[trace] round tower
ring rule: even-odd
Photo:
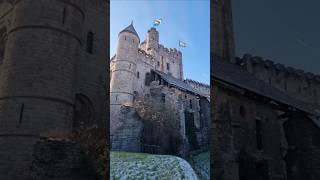
[[[7,157],[7,166],[6,170],[11,170],[7,174],[16,174],[16,179],[25,179],[24,175],[28,174],[28,169],[27,165],[30,165],[33,151],[32,144],[42,136],[60,136],[71,132],[74,109],[74,99],[75,71],[80,54],[82,43],[82,28],[85,17],[83,5],[84,0],[30,0],[26,1],[13,1],[14,8],[3,16],[11,23],[6,27],[7,31],[4,56],[0,68],[0,145],[5,148],[0,151],[0,157]],[[6,177],[0,176],[0,179],[11,179]],[[0,162],[0,172],[3,166]],[[0,10],[2,5],[0,2]]]
[[[119,112],[121,105],[132,106],[133,102],[133,94],[134,82],[136,74],[136,61],[140,40],[138,35],[134,28],[132,23],[119,33],[118,40],[118,44],[116,57],[113,61],[113,66],[110,84],[110,109],[111,117],[110,115],[111,121],[110,126],[111,136],[119,124],[118,119]]]

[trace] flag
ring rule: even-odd
[[[180,40],[179,41],[179,47],[186,47],[186,43]]]
[[[162,20],[162,18],[154,20],[153,26],[157,26],[161,24]]]

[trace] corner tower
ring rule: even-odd
[[[113,69],[111,73],[110,88],[110,114],[111,112],[110,118],[111,122],[110,123],[110,130],[111,130],[110,134],[113,135],[114,131],[119,125],[118,118],[119,113],[122,105],[132,106],[133,102],[133,94],[134,82],[136,74],[136,60],[138,51],[138,47],[140,43],[139,37],[134,27],[132,22],[131,24],[119,33],[118,38],[118,42],[117,53],[113,63],[114,64]]]

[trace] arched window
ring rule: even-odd
[[[76,94],[75,99],[74,115],[73,124],[73,130],[74,132],[78,132],[82,130],[95,124],[97,122],[94,122],[94,108],[93,104],[88,97],[82,94]]]
[[[7,33],[6,28],[1,28],[0,31],[0,63],[2,63],[4,58],[5,49],[7,37]]]
[[[86,49],[88,53],[93,54],[93,46],[94,36],[93,32],[88,32],[87,37],[87,48]]]

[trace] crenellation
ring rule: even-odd
[[[258,56],[253,56],[250,54],[244,54],[242,58],[238,57],[235,60],[235,64],[241,67],[247,71],[255,75],[258,79],[262,80],[279,89],[287,92],[294,96],[299,97],[299,95],[303,95],[303,99],[302,97],[301,100],[312,103],[320,104],[320,102],[317,98],[313,98],[312,88],[315,89],[320,86],[320,80],[319,76],[312,73],[308,72],[278,63],[273,62],[273,61],[268,59],[264,59]]]

